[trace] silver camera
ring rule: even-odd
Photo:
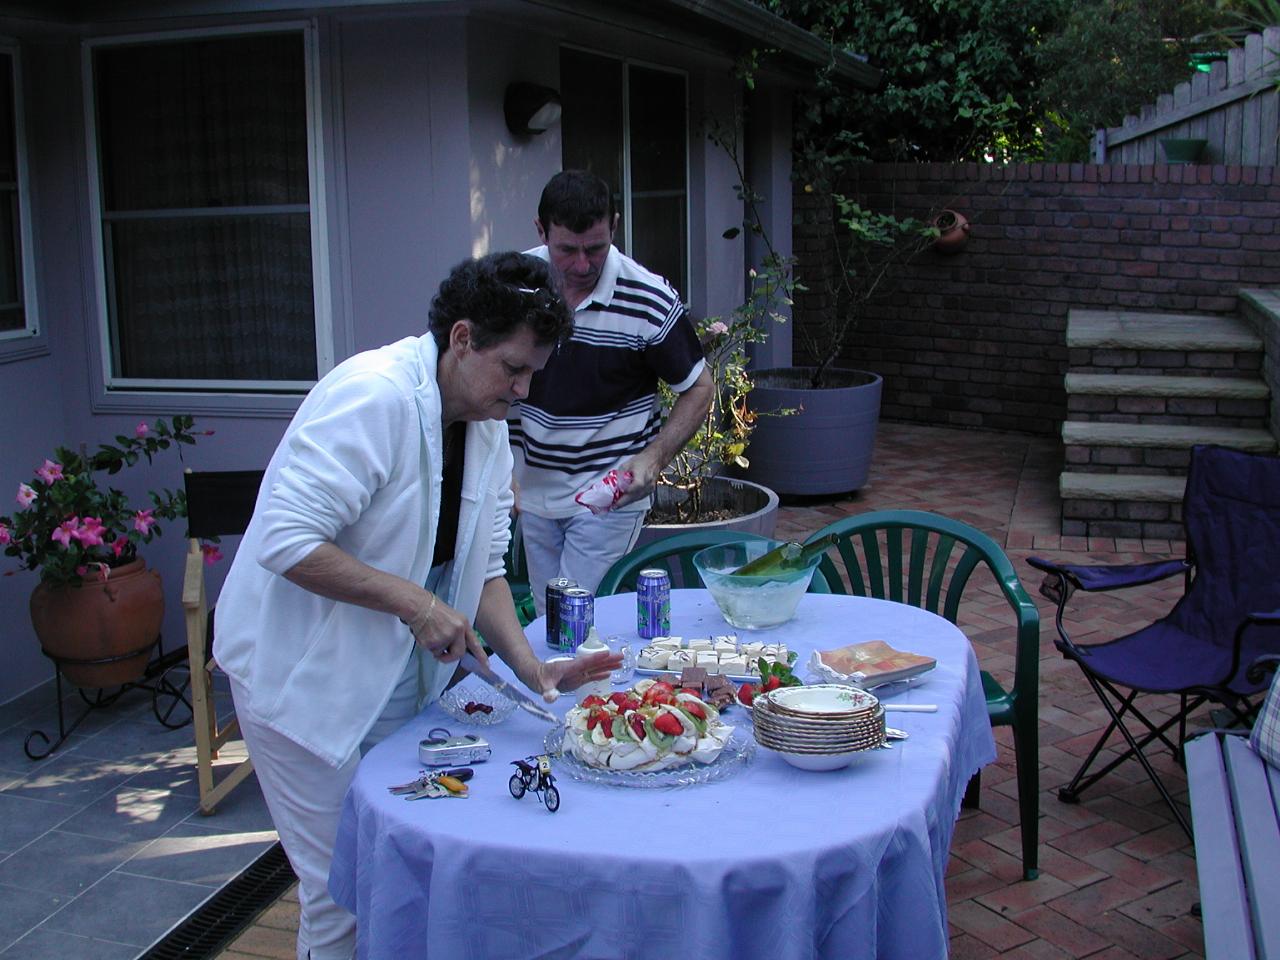
[[[491,756],[491,747],[485,739],[474,735],[452,736],[449,731],[442,728],[436,728],[429,731],[428,737],[421,740],[419,744],[419,761],[425,766],[456,766],[484,762]]]

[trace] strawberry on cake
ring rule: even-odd
[[[668,769],[691,763],[711,763],[729,742],[733,729],[721,721],[717,710],[694,694],[678,690],[668,683],[647,679],[639,682],[632,689],[614,693],[607,699],[590,694],[566,714],[564,746],[578,759],[590,766],[603,769],[652,771]]]

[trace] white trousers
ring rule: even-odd
[[[328,892],[329,869],[344,797],[354,776],[361,756],[417,714],[420,701],[439,695],[442,679],[452,675],[452,664],[436,666],[435,660],[415,646],[393,695],[359,749],[335,769],[288,738],[257,721],[247,709],[247,691],[232,680],[231,689],[244,739],[276,830],[299,881],[300,921],[297,943],[297,960],[350,960],[355,950],[356,929],[354,916],[334,902]]]
[[[538,615],[545,615],[545,585],[551,578],[568,577],[593,593],[610,567],[634,546],[643,524],[645,511],[613,511],[597,516],[584,511],[569,518],[552,519],[521,512],[520,519],[530,583]]]

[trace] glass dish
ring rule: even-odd
[[[503,723],[518,708],[515,702],[503,696],[491,687],[477,679],[469,677],[464,679],[441,695],[439,702],[443,710],[460,723],[487,726]],[[492,707],[491,712],[476,711],[468,713],[465,708],[470,701]]]
[[[793,616],[801,598],[808,588],[823,554],[816,554],[800,569],[761,575],[735,575],[731,572],[780,545],[779,540],[733,542],[704,548],[693,555],[693,563],[706,587],[727,623],[741,629],[767,629],[789,621]]]
[[[638,788],[676,788],[720,781],[732,776],[747,766],[755,756],[756,745],[749,731],[737,726],[728,743],[711,764],[695,764],[659,771],[633,771],[607,770],[590,767],[568,752],[562,752],[564,728],[557,727],[548,732],[544,740],[544,750],[554,757],[555,765],[576,780],[610,786]]]

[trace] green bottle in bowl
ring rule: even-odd
[[[836,535],[832,534],[807,544],[791,541],[784,543],[753,560],[732,571],[730,575],[765,576],[774,576],[798,570],[807,566],[815,556],[823,552],[836,541]]]

